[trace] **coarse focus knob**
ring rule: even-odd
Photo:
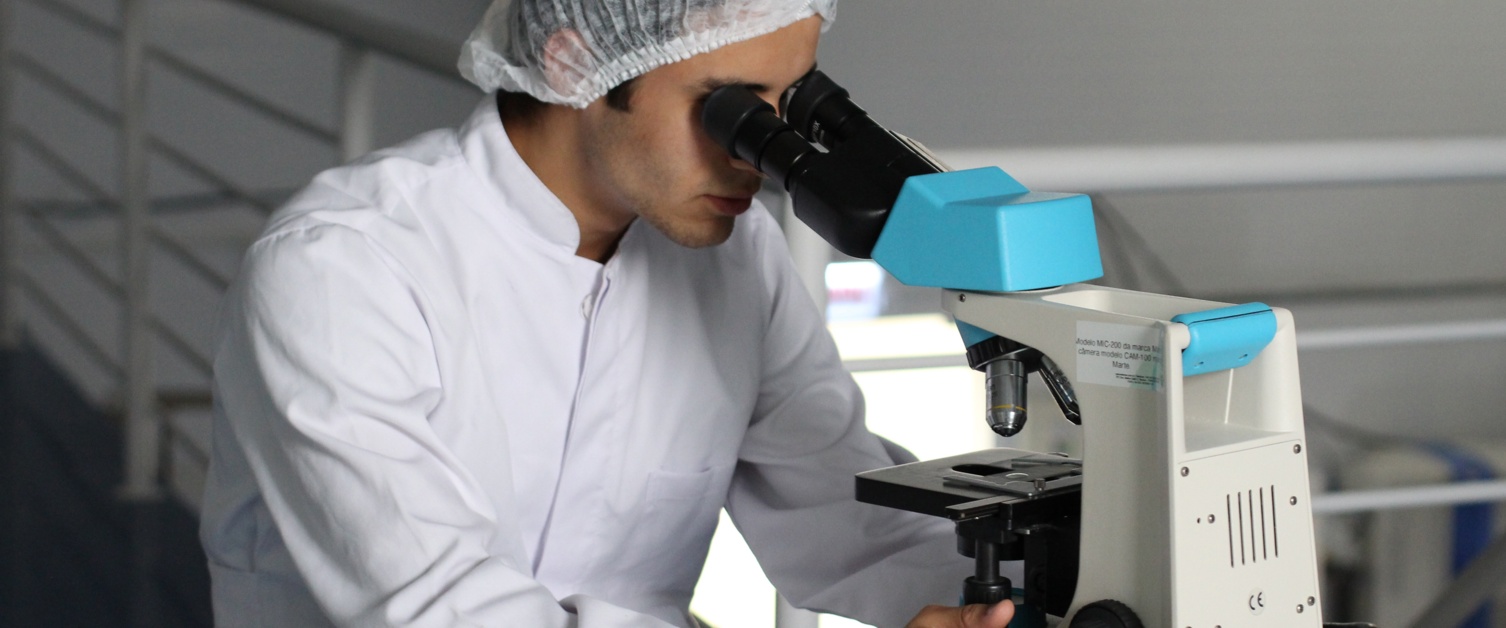
[[[1078,611],[1071,624],[1071,628],[1144,628],[1143,624],[1136,615],[1127,605],[1115,600],[1101,600],[1087,605]]]

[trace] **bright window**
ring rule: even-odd
[[[854,375],[867,400],[867,419],[870,430],[906,447],[923,460],[996,446],[994,438],[983,419],[982,375],[964,366],[861,372]],[[724,512],[691,610],[717,628],[771,628],[774,624],[774,591],[741,538]],[[951,319],[939,313],[839,321],[830,326],[845,361],[956,355],[955,363],[962,364],[962,347]],[[852,627],[862,624],[841,618],[822,616],[821,628]],[[855,283],[868,281],[861,269],[840,270],[856,276]],[[862,302],[862,298],[855,296],[848,303]]]

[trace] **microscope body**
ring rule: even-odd
[[[1083,446],[1078,576],[1068,619],[1086,604],[1111,598],[1129,606],[1146,626],[1320,626],[1321,618],[1294,331],[1290,314],[1279,308],[1268,310],[1275,323],[1274,336],[1242,365],[1189,375],[1183,352],[1198,356],[1199,344],[1226,345],[1239,340],[1244,314],[1186,324],[1171,320],[1179,315],[1224,309],[1225,304],[1080,284],[1013,294],[944,291],[944,307],[959,320],[1034,348],[1054,360],[1071,382],[1081,411]]]
[[[823,73],[814,71],[784,95],[779,112],[743,86],[721,87],[706,100],[702,123],[714,141],[780,183],[793,197],[795,214],[845,254],[874,260],[905,284],[943,288],[943,307],[956,318],[972,366],[987,373],[989,422],[996,432],[1011,436],[1026,425],[1025,381],[1032,373],[1044,380],[1063,416],[1082,425],[1083,459],[1002,448],[866,472],[855,479],[858,500],[955,520],[961,553],[977,560],[977,575],[965,581],[964,600],[987,603],[1008,597],[1018,585],[1036,616],[1017,615],[1013,626],[1041,626],[1047,614],[1065,617],[1070,628],[1321,626],[1321,618],[1295,339],[1290,313],[1258,304],[1238,306],[1082,284],[1102,274],[1091,204],[1086,196],[1034,193],[997,168],[952,172],[915,142],[879,126]],[[998,560],[1025,560],[1026,583],[1013,583],[999,574]]]

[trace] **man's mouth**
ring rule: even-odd
[[[715,209],[721,214],[734,217],[742,214],[750,208],[752,200],[752,196],[723,197],[724,196],[707,195]]]

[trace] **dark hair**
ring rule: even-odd
[[[504,117],[511,117],[526,119],[533,117],[548,104],[528,93],[499,90],[497,94],[497,103],[499,111]],[[624,112],[630,111],[631,101],[637,79],[636,76],[612,88],[605,96],[607,105],[616,110]]]
[[[630,111],[631,103],[631,99],[635,89],[637,77],[633,77],[621,83],[609,90],[605,96],[607,105],[619,111],[626,112]]]
[[[499,90],[496,94],[498,112],[504,119],[515,119],[526,120],[532,118],[547,105],[528,93]]]

